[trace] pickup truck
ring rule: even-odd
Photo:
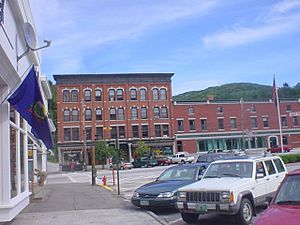
[[[273,156],[271,157],[250,158],[236,159],[220,160],[212,162],[205,172],[201,180],[197,182],[178,189],[177,196],[177,202],[176,206],[180,212],[183,220],[187,223],[196,223],[200,215],[211,213],[222,215],[229,215],[235,218],[235,224],[244,225],[250,225],[253,217],[256,213],[257,206],[266,204],[266,197],[272,197],[287,172],[286,168],[280,157]]]
[[[188,154],[190,153],[184,152],[178,152],[178,153],[172,156],[172,158],[171,158],[173,163],[187,163],[185,162],[191,163],[193,162],[195,158],[194,157],[194,156]]]

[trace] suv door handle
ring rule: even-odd
[[[269,179],[271,178],[266,178],[267,181],[271,180]]]
[[[278,175],[275,177],[278,178],[280,176]]]

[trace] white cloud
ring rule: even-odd
[[[289,0],[287,1],[283,1],[272,6],[268,13],[261,20],[259,25],[251,27],[249,26],[235,25],[229,29],[225,29],[216,33],[208,35],[203,38],[203,42],[205,46],[210,47],[228,47],[241,45],[270,38],[277,36],[294,32],[300,29],[300,12],[293,12],[289,14],[287,12],[300,6],[300,1],[298,0],[293,1]]]

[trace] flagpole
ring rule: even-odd
[[[282,131],[281,118],[280,107],[279,102],[278,91],[277,87],[275,87],[276,99],[277,110],[278,118],[279,129],[280,135],[280,140],[281,150],[282,154],[284,152],[283,149],[283,142]]]

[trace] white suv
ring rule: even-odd
[[[205,172],[202,179],[197,182],[179,189],[177,195],[177,207],[181,213],[183,220],[188,223],[193,223],[197,222],[199,215],[212,212],[224,215],[234,215],[236,218],[236,224],[241,224],[246,225],[251,224],[252,217],[256,214],[255,207],[266,203],[266,197],[273,195],[287,172],[285,165],[279,157],[273,156],[268,157],[231,159],[216,161],[211,164]]]

